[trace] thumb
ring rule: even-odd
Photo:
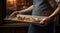
[[[41,20],[40,24],[44,24],[43,20],[42,22]]]

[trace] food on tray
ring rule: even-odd
[[[18,18],[16,17],[12,18],[9,20],[18,20]]]
[[[23,16],[25,17],[20,16],[18,17],[8,18],[8,20],[13,20],[18,21],[29,22],[34,22],[38,21],[38,18],[32,17],[27,17]]]
[[[38,18],[32,17],[22,17],[18,16],[20,17],[16,17],[16,19],[21,21],[28,22],[33,22],[38,21]]]

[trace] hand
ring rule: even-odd
[[[24,12],[22,11],[17,11],[13,12],[10,16],[12,16],[18,14],[24,14]]]
[[[40,22],[40,24],[45,25],[49,24],[47,23],[52,19],[50,17],[47,17],[43,18]]]
[[[14,11],[10,16],[12,16],[18,14],[18,11]]]

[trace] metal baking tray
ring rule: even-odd
[[[18,16],[23,17],[29,17],[27,18],[33,17],[39,19],[39,20],[32,22],[31,22],[27,21],[29,22],[18,20],[13,16],[8,16],[5,18],[3,19],[7,21],[14,21],[15,24],[16,23],[39,23],[41,19],[45,18],[47,16],[37,16],[29,15],[25,15],[17,14],[16,17],[20,17]],[[12,22],[12,23],[13,23],[13,22]]]

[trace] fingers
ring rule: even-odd
[[[19,12],[16,11],[14,12],[9,16],[11,16],[15,15]]]
[[[12,16],[16,13],[14,11],[10,16]]]
[[[41,25],[47,25],[48,20],[45,18],[43,18],[40,22]]]
[[[10,16],[14,15],[14,14],[13,12]]]
[[[44,24],[44,22],[40,22],[40,24]]]
[[[45,19],[42,19],[40,22],[40,24],[44,24],[45,23]]]
[[[48,24],[49,23],[41,22],[40,21],[41,26],[47,26]]]

